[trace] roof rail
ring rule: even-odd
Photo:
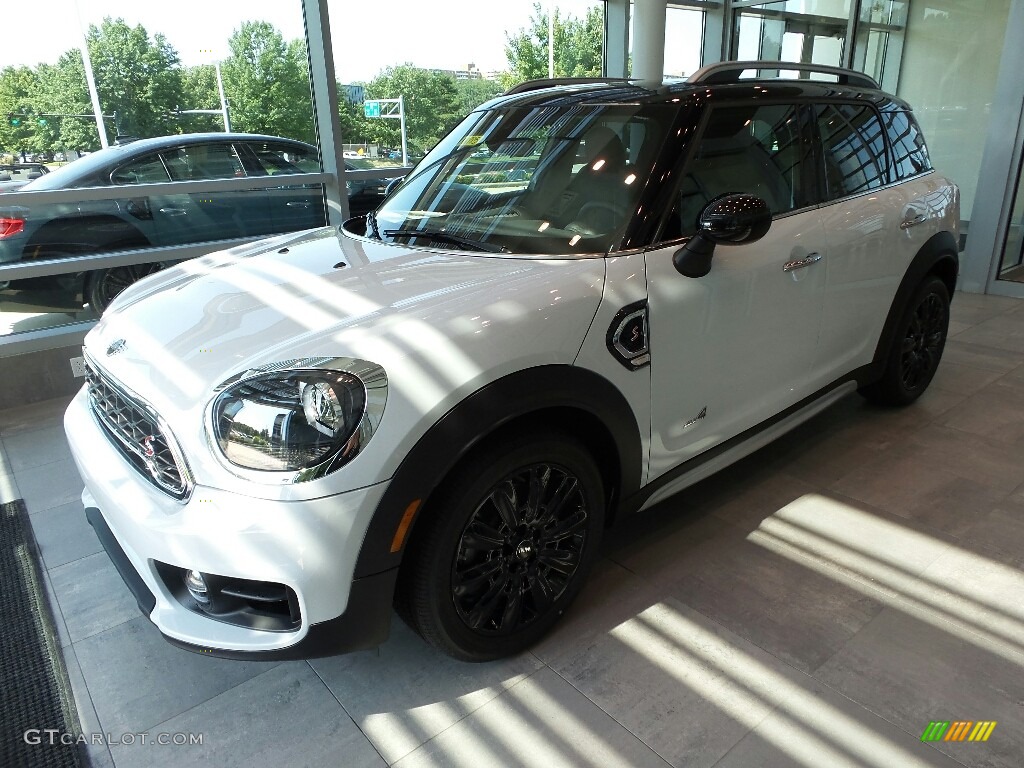
[[[502,94],[506,96],[551,87],[581,84],[627,84],[634,81],[628,78],[602,77],[562,77],[558,78],[544,78],[529,80],[514,86]]]
[[[718,84],[739,82],[743,71],[748,70],[794,70],[802,72],[827,74],[836,76],[839,84],[880,90],[879,84],[869,75],[849,69],[823,65],[776,61],[759,60],[757,61],[734,61],[713,63],[696,71],[687,79],[687,84]],[[752,78],[756,79],[775,79],[773,78]]]

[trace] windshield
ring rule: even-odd
[[[507,108],[473,113],[440,142],[379,209],[367,228],[367,235],[402,244],[508,253],[565,255],[605,253],[621,240],[662,144],[674,107],[663,105],[592,106],[576,104],[563,107]]]

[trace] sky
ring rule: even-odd
[[[503,70],[508,66],[504,51],[506,31],[513,33],[528,25],[534,1],[528,0],[328,0],[337,78],[344,83],[370,80],[387,66],[409,62],[424,68],[465,69],[471,61],[482,71]],[[31,0],[19,7],[16,28],[7,28],[0,43],[0,67],[56,62],[63,52],[80,46],[83,26],[100,23],[105,16],[124,19],[129,25],[142,24],[151,36],[162,32],[186,65],[208,64],[227,55],[227,39],[242,21],[265,20],[275,25],[288,41],[305,35],[300,0],[105,0]],[[556,0],[561,13],[583,18],[588,7],[599,5],[598,0]]]

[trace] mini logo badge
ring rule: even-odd
[[[116,340],[109,345],[106,350],[106,356],[112,356],[123,351],[126,346],[126,340],[122,338]]]
[[[146,458],[150,458],[155,455],[155,451],[151,444],[155,440],[155,436],[150,435],[144,438],[140,443],[142,447],[142,452]]]

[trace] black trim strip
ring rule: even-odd
[[[164,639],[173,646],[196,653],[222,658],[253,661],[274,661],[297,660],[330,656],[380,646],[389,636],[394,591],[398,570],[394,569],[368,578],[353,580],[346,608],[341,615],[333,619],[311,625],[305,637],[294,645],[278,650],[244,651],[201,646],[164,635]]]
[[[861,367],[838,379],[769,418],[666,472],[631,496],[621,502],[620,512],[627,514],[636,512],[658,491],[708,462],[754,438],[761,433],[824,397],[843,385],[852,381],[861,386],[870,382],[871,364]]]
[[[100,542],[122,579],[135,598],[141,612],[148,617],[155,607],[156,599],[119,544],[106,523],[100,510],[94,507],[87,507],[85,513],[88,521],[93,528]]]
[[[465,398],[437,421],[405,456],[377,507],[364,537],[355,570],[357,579],[399,566],[403,552],[391,552],[396,530],[411,502],[421,500],[420,514],[434,491],[449,473],[476,445],[513,421],[525,417],[527,428],[543,428],[554,413],[569,417],[558,425],[603,451],[598,458],[610,496],[610,508],[618,497],[630,495],[640,487],[643,455],[640,429],[631,407],[620,390],[603,376],[587,369],[566,365],[549,365],[523,369],[491,383]],[[414,535],[418,514],[404,540],[406,547]]]

